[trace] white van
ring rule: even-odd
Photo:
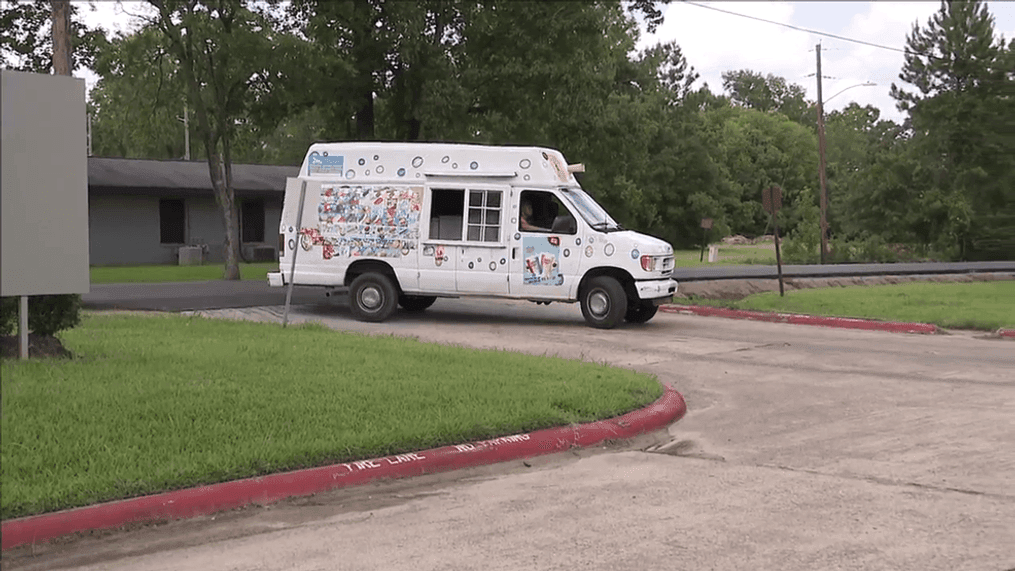
[[[311,146],[297,178],[288,178],[279,236],[280,271],[267,274],[270,286],[299,285],[349,289],[351,313],[360,321],[384,321],[400,306],[407,311],[423,311],[439,297],[486,296],[530,300],[539,303],[578,301],[587,324],[599,328],[612,328],[622,320],[642,324],[654,316],[659,305],[670,300],[678,285],[671,277],[674,265],[673,248],[662,240],[621,228],[579,185],[574,175],[582,165],[568,165],[559,151],[545,148],[423,143],[319,143]]]

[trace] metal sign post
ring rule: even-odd
[[[701,227],[703,230],[702,247],[701,251],[700,262],[703,262],[705,249],[707,240],[707,236],[708,230],[712,229],[713,221],[711,218],[703,218],[701,222]]]
[[[300,236],[307,181],[303,179],[301,186],[294,240],[294,247],[293,247],[289,281],[286,296],[282,325],[286,328],[288,320],[288,316],[294,284],[294,277],[296,257],[300,248],[301,236]]]
[[[764,210],[772,215],[774,231],[776,255],[777,259],[777,271],[778,275],[780,296],[784,298],[784,287],[781,266],[781,259],[779,241],[779,233],[777,219],[777,212],[781,208],[782,198],[781,186],[773,185],[774,186],[762,190],[762,201]]]

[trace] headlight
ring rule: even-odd
[[[647,272],[651,272],[655,271],[656,265],[656,258],[653,256],[643,255],[640,259],[642,269]]]

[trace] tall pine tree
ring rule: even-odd
[[[927,188],[921,189],[919,206],[925,209],[927,225],[936,229],[940,241],[938,245],[954,248],[964,257],[1011,257],[1015,252],[1015,137],[1011,136],[1015,111],[1015,86],[1012,75],[1015,63],[1011,44],[1006,48],[1001,38],[994,37],[994,20],[982,0],[965,2],[945,1],[924,27],[915,25],[907,40],[905,63],[900,78],[917,89],[910,92],[893,84],[891,94],[898,102],[898,109],[909,112],[916,145],[932,173]]]

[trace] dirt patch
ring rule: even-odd
[[[914,282],[971,282],[1009,280],[1015,280],[1015,273],[977,273],[973,274],[949,274],[894,276],[876,276],[821,278],[784,278],[784,291],[790,291],[802,289],[836,287],[885,285]],[[752,294],[779,290],[779,279],[728,279],[716,280],[680,282],[676,298],[689,299],[695,298],[737,300],[742,299]]]
[[[73,354],[63,346],[61,341],[54,336],[29,334],[28,339],[28,353],[30,358],[73,358]],[[13,359],[20,357],[19,336],[15,335],[2,335],[0,339],[0,357]]]

